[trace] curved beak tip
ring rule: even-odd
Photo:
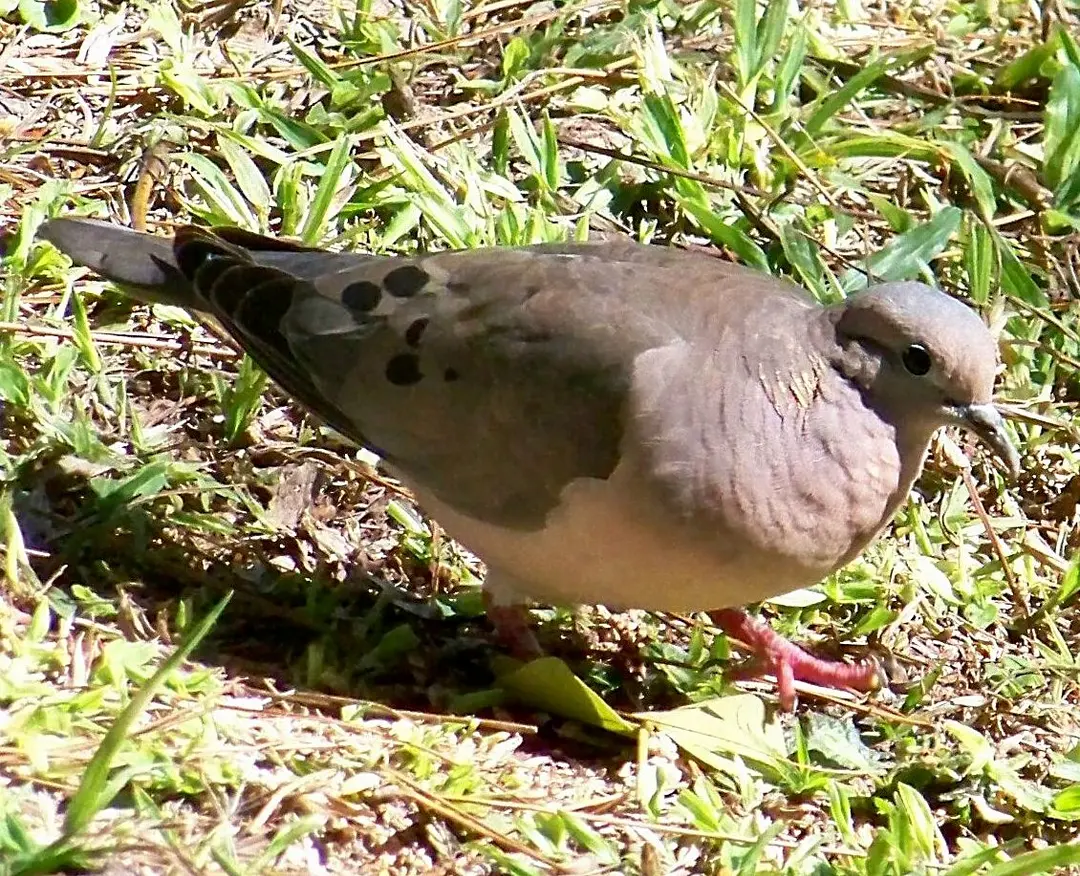
[[[1021,471],[1020,455],[1008,435],[1001,413],[992,403],[961,406],[956,409],[958,424],[971,431],[991,449],[1008,470],[1011,479],[1015,480]]]

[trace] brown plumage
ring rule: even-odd
[[[44,224],[41,234],[74,259],[145,297],[211,313],[286,391],[346,436],[379,452],[438,521],[486,561],[493,616],[528,598],[679,611],[725,609],[815,583],[853,558],[883,527],[909,492],[934,429],[952,423],[974,430],[1014,472],[1019,464],[991,398],[997,351],[994,339],[972,310],[920,283],[879,284],[832,307],[821,307],[790,283],[704,255],[631,243],[567,244],[452,252],[401,258],[319,252],[236,230],[182,228],[171,242],[90,220],[60,219]],[[778,674],[785,705],[793,699],[789,675],[866,687],[876,680],[866,667],[840,673],[790,649],[737,612],[716,614],[726,628],[764,652]]]

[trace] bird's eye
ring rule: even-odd
[[[912,344],[902,353],[902,361],[906,369],[912,374],[916,376],[925,376],[930,370],[932,365],[932,361],[929,353],[926,348],[918,344]]]

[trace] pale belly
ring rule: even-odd
[[[636,608],[677,612],[706,610],[746,604],[818,582],[831,568],[807,568],[773,553],[767,555],[730,533],[714,532],[707,535],[667,514],[638,489],[626,488],[635,475],[619,467],[608,480],[578,480],[565,489],[561,505],[552,513],[544,529],[536,531],[509,530],[460,515],[420,489],[413,489],[423,507],[455,538],[483,559],[490,569],[485,587],[498,604],[530,599],[551,604],[602,604],[617,609]]]

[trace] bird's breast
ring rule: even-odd
[[[765,407],[753,405],[752,396],[745,404],[757,411],[750,424],[756,439],[749,443],[733,435],[730,447],[719,449],[712,460],[713,470],[702,469],[701,476],[717,493],[718,526],[739,528],[762,556],[776,556],[818,571],[819,578],[852,560],[884,526],[907,494],[920,465],[926,442],[916,447],[901,443],[895,426],[869,407],[861,393],[847,382],[827,376],[815,385],[813,394],[802,393],[793,403]]]
[[[618,464],[608,478],[580,478],[568,483],[541,527],[525,530],[473,519],[413,484],[422,505],[456,538],[487,562],[490,577],[519,595],[554,604],[599,603],[612,607],[675,611],[707,610],[749,603],[813,584],[854,557],[891,517],[917,472],[921,450],[901,453],[894,427],[864,405],[861,395],[842,379],[799,383],[797,393],[768,395],[752,374],[725,373],[723,380],[702,380],[703,368],[673,348],[644,354],[636,365],[634,392]]]
[[[671,512],[656,495],[643,488],[640,472],[631,460],[624,460],[608,479],[582,478],[568,485],[542,528],[528,531],[504,528],[459,514],[454,508],[417,489],[421,504],[452,535],[487,563],[489,578],[517,598],[528,598],[553,605],[603,604],[615,609],[637,608],[678,612],[705,610],[743,604],[817,582],[816,572],[779,562],[731,532],[708,532]],[[510,598],[496,591],[496,597]]]

